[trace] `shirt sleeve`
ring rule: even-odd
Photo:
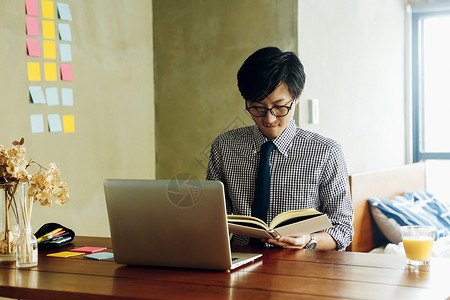
[[[207,170],[206,180],[217,180],[222,182],[224,186],[225,196],[226,200],[227,214],[231,214],[232,210],[232,204],[228,192],[228,188],[223,167],[223,160],[220,148],[220,144],[217,138],[213,143],[211,147],[210,153],[210,157]]]
[[[319,195],[322,205],[322,210],[328,217],[333,227],[324,231],[329,233],[336,242],[337,246],[336,250],[343,251],[351,243],[353,236],[353,224],[354,214],[349,185],[348,174],[343,152],[340,145],[337,145],[330,151],[328,159],[322,173],[319,189]]]

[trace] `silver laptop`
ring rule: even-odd
[[[262,256],[262,254],[248,253],[231,253],[230,246],[223,184],[218,181],[172,180],[148,180],[108,179],[104,182],[105,194],[115,261],[120,264],[211,269],[225,270],[237,268]]]

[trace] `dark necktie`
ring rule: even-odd
[[[252,207],[252,216],[259,218],[265,222],[267,222],[267,215],[270,203],[270,167],[269,162],[270,154],[275,147],[274,143],[272,141],[268,141],[261,146],[260,155],[260,160],[255,184],[254,201]]]

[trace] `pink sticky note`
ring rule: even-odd
[[[38,3],[38,1],[36,0],[25,0],[26,12],[27,15],[39,16]]]
[[[39,57],[41,56],[41,52],[40,48],[39,41],[38,39],[30,38],[26,38],[27,49],[29,57],[30,56],[34,56]]]
[[[26,29],[27,35],[38,36],[40,35],[38,20],[37,18],[31,17],[26,17]]]
[[[72,81],[73,79],[71,64],[65,64],[61,63],[60,65],[61,73],[61,79],[65,81]]]
[[[82,247],[74,249],[69,250],[75,252],[93,253],[99,252],[102,251],[107,250],[107,248],[101,247],[91,247],[85,246],[87,247]]]

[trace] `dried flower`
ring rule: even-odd
[[[19,214],[21,215],[25,227],[30,226],[31,222],[32,204],[37,201],[44,206],[51,206],[53,197],[59,206],[69,201],[69,192],[65,182],[59,178],[60,172],[55,163],[50,163],[47,169],[33,160],[27,161],[25,158],[26,150],[24,146],[24,138],[19,141],[13,141],[13,147],[6,149],[0,144],[0,187],[5,190],[6,200],[6,207],[11,207],[17,222],[19,222]],[[13,234],[10,228],[8,219],[6,219],[4,231],[0,237],[0,253],[11,253],[14,248]],[[16,201],[15,197],[20,183],[29,185],[27,197],[21,197]],[[37,165],[39,168],[35,174],[30,175],[27,169],[32,165]]]
[[[0,183],[13,182],[26,182],[29,186],[28,195],[32,200],[34,202],[39,201],[41,205],[47,206],[51,206],[53,198],[56,198],[55,202],[60,205],[61,205],[69,201],[69,192],[65,182],[59,178],[60,172],[55,163],[50,163],[48,169],[32,160],[28,161],[25,158],[26,150],[23,145],[24,141],[23,138],[19,141],[13,141],[13,147],[6,149],[0,145]],[[37,173],[30,176],[26,168],[33,164],[39,165],[39,169]]]
[[[54,163],[50,163],[49,168],[42,173],[38,173],[31,176],[30,182],[30,186],[28,192],[28,196],[32,198],[34,202],[39,201],[41,205],[46,206],[51,206],[52,203],[51,200],[54,196],[56,198],[55,202],[60,205],[61,205],[69,201],[69,193],[65,182],[59,179],[60,172]]]

